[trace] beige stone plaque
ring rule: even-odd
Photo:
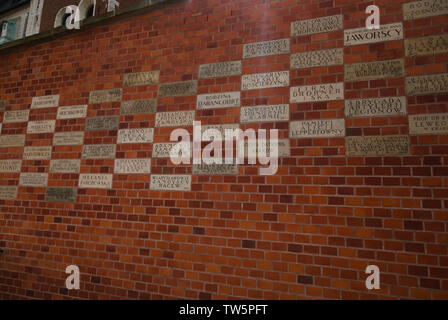
[[[360,136],[356,137],[346,137],[346,152],[347,156],[365,156],[400,155],[409,154],[409,140],[408,136]]]
[[[290,38],[274,40],[245,44],[243,50],[243,58],[247,59],[248,58],[260,57],[276,55],[289,54],[290,52]]]
[[[288,87],[290,82],[289,81],[289,71],[281,71],[277,72],[263,73],[256,74],[242,75],[242,90],[250,90],[270,88],[283,87]]]
[[[13,200],[17,198],[18,187],[16,186],[0,186],[0,199],[5,200]]]
[[[24,148],[23,159],[28,160],[46,160],[51,159],[52,147],[53,146],[28,146]]]
[[[406,115],[407,111],[407,106],[406,97],[402,96],[403,97],[393,97],[379,98],[363,99],[345,100],[345,114],[347,118],[362,117],[389,116],[395,116]]]
[[[151,85],[157,84],[159,81],[159,76],[160,72],[158,71],[146,71],[144,72],[132,73],[124,75],[123,86],[126,87],[136,86]]]
[[[115,159],[115,166],[114,173],[119,174],[141,174],[150,173],[151,163],[151,159]]]
[[[196,80],[193,80],[189,81],[178,82],[168,83],[164,83],[159,85],[158,98],[164,97],[168,97],[187,96],[196,95],[197,91],[197,82]]]
[[[3,122],[4,123],[13,123],[26,122],[29,120],[29,116],[30,110],[19,110],[15,111],[7,111],[4,113]]]
[[[422,76],[410,77],[406,77],[406,87],[408,95],[417,95],[437,93],[444,93],[448,92],[448,74],[447,73],[443,74],[438,74]]]
[[[158,190],[187,191],[191,191],[191,175],[156,175],[152,174],[151,177],[150,190]]]
[[[308,138],[331,137],[345,137],[345,119],[320,119],[318,120],[314,120],[294,121],[290,122],[290,138]]]
[[[213,78],[222,77],[234,76],[241,75],[242,71],[242,66],[241,61],[229,61],[227,62],[222,62],[207,64],[200,65],[199,70],[199,79]]]
[[[50,172],[53,173],[80,173],[81,161],[80,159],[54,159],[56,160],[51,160],[50,165]]]
[[[22,160],[16,159],[8,159],[4,160],[0,160],[0,172],[3,173],[17,173],[21,171]]]
[[[116,102],[121,101],[122,95],[122,89],[120,88],[117,88],[113,89],[99,90],[90,92],[89,99],[89,104],[98,104],[103,103]]]
[[[28,122],[27,131],[27,133],[31,134],[44,133],[51,133],[55,131],[55,120],[45,120],[41,121],[32,121]]]
[[[240,93],[239,91],[237,92],[229,92],[209,94],[197,95],[197,110],[207,109],[222,108],[237,107],[241,106]]]
[[[289,104],[282,104],[280,105],[269,105],[263,106],[247,107],[241,108],[240,115],[240,123],[260,122],[283,121],[289,121]]]
[[[192,126],[195,118],[195,111],[193,110],[191,111],[185,111],[165,112],[161,112],[156,114],[155,127],[169,127],[188,126]]]
[[[58,108],[57,119],[67,119],[82,118],[86,117],[87,113],[87,110],[88,106],[86,105],[74,105],[72,106],[62,106]]]
[[[425,0],[423,1],[418,1],[406,3],[403,4],[403,17],[405,21],[410,20],[448,14],[448,0]]]
[[[433,55],[448,52],[448,34],[441,34],[443,35],[429,36],[418,38],[405,39],[405,48],[406,56],[412,56]]]
[[[169,142],[167,143],[154,143],[153,145],[152,158],[171,158],[170,154],[172,147],[178,143],[176,142]],[[183,153],[180,149],[177,159],[181,159],[183,155],[185,158],[188,152],[188,150],[184,152]],[[187,158],[192,158],[192,143],[190,143],[189,148],[190,146],[189,155],[191,155]]]
[[[404,60],[400,59],[395,60],[379,61],[372,62],[351,64],[345,64],[345,81],[358,81],[367,80],[388,78],[395,77],[404,77],[405,74],[404,69]]]
[[[82,158],[87,159],[106,159],[115,158],[116,149],[116,145],[114,144],[102,144],[100,145],[84,145],[83,147],[82,154]]]
[[[20,174],[19,185],[24,186],[28,186],[43,187],[47,186],[48,180],[48,173],[43,173],[29,172],[27,173],[22,173]]]
[[[332,49],[315,51],[311,51],[292,54],[290,58],[290,62],[291,69],[297,69],[317,67],[321,66],[325,66],[342,65],[344,60],[343,55],[343,48],[338,48],[336,49]]]
[[[25,139],[26,135],[24,134],[20,134],[16,135],[0,135],[0,148],[7,147],[19,147],[24,146],[25,142]]]
[[[33,97],[31,107],[31,109],[35,109],[48,108],[57,107],[59,104],[59,95],[46,95],[48,96]]]
[[[432,114],[410,115],[409,118],[409,134],[433,134],[448,133],[448,113],[438,113],[436,114]]]
[[[111,189],[112,188],[113,178],[113,174],[80,174],[79,177],[79,182],[78,186],[81,188],[107,189]]]
[[[383,42],[403,39],[403,25],[400,21],[400,23],[382,24],[379,29],[368,29],[364,27],[355,29],[345,30],[344,33],[344,45],[347,46]]]
[[[301,36],[314,34],[321,33],[325,33],[343,29],[343,15],[334,15],[332,16],[328,16],[310,19],[292,22],[291,25],[291,37]]]
[[[84,139],[84,131],[79,131],[75,132],[70,131],[66,132],[59,132],[54,134],[53,141],[53,145],[57,146],[66,145],[83,145]]]
[[[118,131],[117,144],[142,143],[151,143],[153,140],[154,133],[154,129],[152,128],[137,128],[135,129],[122,129]]]
[[[149,99],[145,100],[122,101],[121,106],[120,113],[123,115],[150,114],[155,113],[157,108],[157,100],[155,99]]]
[[[314,102],[321,101],[344,100],[344,83],[340,82],[340,83],[323,84],[317,85],[313,85],[294,87],[290,87],[290,102],[293,103]]]

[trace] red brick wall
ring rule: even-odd
[[[46,202],[44,187],[20,187],[17,200],[0,200],[0,247],[5,251],[0,257],[0,299],[23,298],[131,298],[148,299],[171,298],[213,299],[240,298],[273,299],[328,298],[336,299],[399,298],[448,299],[447,223],[448,219],[448,134],[410,135],[410,153],[398,156],[346,156],[345,137],[290,139],[292,156],[281,158],[278,174],[271,176],[259,176],[254,165],[241,165],[237,176],[193,176],[192,192],[162,192],[149,189],[150,175],[114,175],[113,189],[107,190],[78,188],[77,203]],[[366,16],[364,11],[369,1],[337,1],[247,0],[235,1],[195,0],[173,3],[149,13],[3,55],[0,64],[0,94],[8,110],[29,109],[32,97],[60,93],[60,106],[87,104],[90,91],[111,88],[122,88],[125,73],[160,69],[160,83],[198,79],[199,64],[223,61],[242,60],[244,74],[290,70],[289,54],[262,58],[243,59],[243,44],[265,40],[291,38],[291,53],[331,48],[344,48],[345,63],[405,59],[406,76],[447,73],[448,53],[405,58],[404,40],[345,47],[342,31],[290,38],[290,22],[317,17],[344,14],[344,29],[363,27]],[[448,15],[403,21],[402,1],[375,1],[382,9],[381,24],[403,22],[405,39],[448,32]],[[346,136],[408,135],[408,116],[346,119]],[[398,96],[405,96],[405,77],[345,83],[345,99]],[[344,101],[290,104],[290,120],[344,118]],[[344,81],[344,66],[291,70],[290,86]],[[408,115],[448,112],[448,93],[407,96]],[[289,88],[241,91],[242,106],[289,103]],[[241,76],[198,80],[198,94],[241,90]],[[196,111],[196,119],[206,123],[239,123],[239,108]],[[157,111],[195,110],[195,97],[158,98]],[[166,159],[152,158],[151,172],[157,174],[191,174],[191,165],[175,166]],[[152,145],[117,145],[117,158],[151,157]],[[122,101],[157,97],[157,85],[124,88]],[[154,114],[120,117],[120,128],[154,127]],[[80,267],[82,289],[68,291],[65,287],[65,268],[72,263]],[[113,173],[113,160],[83,160],[81,172]],[[115,144],[117,131],[86,132],[84,144]],[[369,291],[365,286],[365,267],[373,264],[380,267],[382,289]],[[120,114],[120,102],[88,106],[88,117]],[[47,186],[77,186],[78,174],[52,174]],[[56,132],[84,130],[84,118],[71,120],[56,120]],[[82,146],[55,147],[51,158],[80,158]],[[22,172],[49,172],[49,160],[23,160]],[[27,134],[25,146],[52,145],[53,134]],[[281,138],[288,138],[288,122],[244,125],[240,128],[278,128]],[[56,119],[57,108],[31,109],[30,120]],[[0,148],[0,159],[22,159],[23,147]],[[2,134],[26,134],[26,123],[3,124]],[[19,173],[0,173],[0,185],[18,185]],[[155,128],[154,142],[169,141],[170,128]]]

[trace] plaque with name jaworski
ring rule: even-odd
[[[355,29],[345,30],[344,33],[344,45],[347,46],[382,42],[396,40],[403,40],[403,25],[400,21],[400,23],[385,24],[380,26],[380,29],[368,29],[364,27]]]

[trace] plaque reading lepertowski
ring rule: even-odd
[[[247,107],[241,108],[240,113],[240,122],[244,123],[255,122],[285,121],[289,120],[289,104],[282,104],[280,105],[269,105],[263,106]]]
[[[53,141],[53,145],[57,146],[66,145],[82,145],[84,140],[84,131],[78,131],[74,132],[68,131],[70,132],[59,132],[54,134]]]
[[[200,65],[199,70],[199,79],[213,78],[222,77],[234,76],[241,75],[242,71],[242,66],[241,61],[229,61],[227,62],[222,62],[207,64]]]
[[[122,89],[120,88],[116,88],[114,89],[109,89],[103,90],[91,91],[89,95],[89,104],[96,104],[113,102],[117,102],[121,100],[122,96]]]
[[[86,118],[85,130],[87,131],[91,131],[112,130],[117,130],[118,128],[119,120],[119,116],[105,116],[101,117]]]
[[[158,97],[167,97],[188,96],[195,95],[197,91],[197,82],[196,80],[193,80],[189,81],[178,82],[168,83],[164,83],[159,85]]]
[[[155,175],[151,175],[150,190],[158,190],[187,191],[191,191],[191,175]]]
[[[289,87],[289,71],[278,71],[280,72],[275,72],[255,74],[242,75],[242,90],[249,90],[270,88],[281,87]]]
[[[106,159],[115,158],[116,146],[115,144],[102,144],[100,145],[84,145],[82,151],[82,158],[89,159]]]
[[[344,100],[344,83],[340,82],[340,83],[323,84],[317,85],[313,85],[294,87],[290,87],[290,102],[293,103],[313,102],[320,101]]]
[[[59,104],[59,95],[49,95],[45,96],[33,97],[31,107],[31,109],[35,109],[48,108],[57,107]]]
[[[153,141],[154,129],[152,128],[136,128],[134,129],[122,129],[118,131],[117,144],[143,143],[150,143]]]
[[[24,134],[18,134],[16,135],[0,135],[0,148],[5,147],[19,147],[24,146],[25,142],[26,135]]]
[[[345,136],[345,119],[320,119],[318,120],[314,120],[294,121],[290,122],[290,138],[308,138],[331,137],[341,137]]]
[[[356,81],[376,79],[380,79],[394,77],[404,77],[404,59],[398,59],[396,60],[378,61],[372,62],[349,64],[345,64],[345,81]]]
[[[148,114],[154,113],[156,112],[157,104],[157,100],[155,99],[148,99],[147,100],[143,100],[123,101],[121,104],[120,114],[124,115]]]
[[[48,180],[48,173],[43,173],[29,172],[27,173],[22,173],[20,174],[19,185],[24,186],[28,186],[43,187],[47,186]]]
[[[240,92],[229,92],[209,94],[197,95],[197,109],[201,110],[204,109],[223,108],[234,107],[238,107],[241,105],[240,96]]]
[[[124,74],[123,85],[125,87],[137,86],[150,85],[157,84],[159,81],[159,76],[160,72],[158,71],[147,71],[143,72]]]
[[[297,21],[291,23],[291,35],[292,37],[308,35],[320,33],[325,33],[343,29],[343,15],[332,15],[334,16],[329,16],[305,20]]]
[[[5,200],[12,200],[16,199],[17,195],[18,187],[16,186],[0,186],[0,199]]]
[[[441,15],[448,14],[448,0],[425,0],[423,1],[417,1],[403,4],[403,17],[405,21],[410,20],[428,17]]]
[[[113,178],[113,174],[81,174],[80,173],[78,186],[81,188],[85,188],[106,189],[111,189],[112,187]]]
[[[444,53],[448,52],[448,34],[440,34],[442,35],[429,36],[417,38],[407,39],[405,41],[405,48],[406,56],[413,56],[432,55],[437,54]]]
[[[245,44],[243,50],[243,58],[250,58],[267,56],[287,54],[290,52],[290,39],[277,39],[279,40],[274,40],[251,43]]]
[[[406,97],[389,97],[385,98],[358,99],[350,100],[345,100],[345,113],[346,117],[363,117],[386,116],[395,116],[404,115],[407,113],[406,102]]]
[[[53,173],[80,173],[81,161],[80,159],[54,159],[56,160],[51,160],[50,165],[50,172]]]
[[[52,146],[28,146],[24,148],[23,159],[28,160],[47,160],[51,158],[52,148]]]
[[[448,113],[439,113],[435,114],[431,114],[409,115],[409,134],[433,134],[448,133]]]
[[[344,45],[347,46],[358,45],[362,44],[375,43],[388,41],[399,40],[403,39],[403,23],[394,23],[392,24],[381,25],[379,29],[373,29],[361,28],[346,30],[344,32]]]
[[[17,110],[15,111],[6,111],[4,114],[3,123],[13,123],[26,122],[29,120],[29,116],[30,110]]]
[[[195,115],[195,111],[177,111],[173,112],[160,112],[156,114],[155,127],[166,127],[187,126],[192,126],[194,121]]]
[[[6,160],[0,160],[0,172],[3,173],[17,173],[21,171],[21,168],[22,160],[16,159],[8,159]]]
[[[401,155],[409,153],[409,140],[408,136],[360,136],[356,137],[346,137],[346,154],[349,156],[370,156],[393,155]]]
[[[150,173],[151,161],[151,159],[115,159],[115,162],[114,173],[119,174],[145,174]]]
[[[55,120],[44,120],[42,121],[32,121],[28,122],[27,131],[27,133],[34,133],[32,134],[41,133],[51,133],[55,131]]]
[[[438,93],[444,93],[448,92],[448,74],[434,74],[436,75],[431,75],[411,77],[406,77],[406,89],[408,95],[416,95]]]
[[[67,119],[82,118],[86,117],[87,113],[87,105],[74,105],[72,106],[62,106],[58,108],[57,119]]]
[[[313,67],[324,66],[343,65],[343,48],[337,48],[335,49],[331,49],[315,51],[311,51],[298,53],[291,55],[290,61],[291,69],[311,68]]]
[[[64,187],[48,187],[46,191],[46,196],[45,200],[49,202],[65,202],[72,203],[76,202],[77,193],[77,189],[76,188]]]

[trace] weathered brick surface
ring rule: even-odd
[[[113,174],[113,189],[77,189],[77,202],[46,202],[46,187],[20,186],[16,200],[0,200],[0,247],[5,251],[0,257],[0,299],[23,298],[79,298],[88,299],[121,298],[155,299],[168,298],[213,299],[239,298],[262,299],[290,299],[313,298],[349,299],[404,298],[448,299],[448,171],[448,134],[409,134],[408,115],[357,117],[345,117],[345,100],[294,103],[290,104],[290,121],[321,119],[345,119],[346,137],[290,138],[291,156],[281,158],[278,174],[271,176],[260,176],[255,165],[239,165],[239,175],[192,175],[191,192],[150,190],[151,175],[191,175],[192,165],[175,166],[166,158],[151,159],[151,174],[114,174],[114,160],[81,158],[82,145],[53,146],[51,159],[81,159],[81,174]],[[240,124],[240,108],[196,109],[196,95],[158,98],[158,84],[124,87],[123,78],[126,73],[160,70],[160,83],[197,80],[197,94],[241,91],[242,107],[290,103],[290,88],[286,87],[242,91],[240,75],[198,79],[199,65],[211,63],[242,60],[242,75],[284,71],[290,71],[290,87],[294,87],[344,82],[346,100],[405,96],[409,115],[448,112],[448,92],[406,95],[406,77],[448,73],[448,53],[405,57],[405,39],[448,33],[447,15],[403,21],[402,4],[410,1],[376,1],[382,11],[381,24],[403,23],[404,39],[344,47],[344,30],[290,37],[291,22],[325,16],[342,15],[345,30],[364,27],[366,1],[272,0],[195,0],[169,3],[151,12],[2,55],[0,62],[0,100],[5,101],[5,111],[29,109],[33,97],[60,94],[60,106],[89,104],[90,91],[122,88],[122,101],[157,99],[157,113],[196,110],[196,118],[204,124]],[[84,144],[116,144],[116,159],[152,157],[152,143],[169,142],[171,128],[155,126],[155,113],[120,115],[121,102],[114,101],[88,106],[87,118],[120,116],[119,129],[154,128],[154,142],[138,144],[117,144],[118,130],[85,131]],[[319,66],[305,69],[290,69],[290,56],[298,52],[344,48],[344,64],[404,59],[405,77],[344,81],[344,65]],[[409,136],[409,154],[346,156],[346,138],[354,136]],[[77,188],[79,173],[50,172],[50,160],[23,160],[21,172],[49,173],[48,187]],[[243,44],[278,39],[290,39],[290,53],[243,59]],[[365,267],[372,264],[379,266],[381,272],[381,290],[368,291],[365,287]],[[86,118],[57,119],[55,132],[85,130]],[[67,290],[65,268],[73,263],[81,269],[81,290]],[[270,123],[241,123],[240,128],[277,128],[281,139],[289,139],[288,121]],[[54,133],[28,133],[24,146],[52,146]],[[58,110],[54,108],[31,109],[29,121],[55,120]],[[26,134],[27,122],[2,123],[1,135]],[[24,147],[0,147],[0,159],[22,159]],[[16,172],[0,173],[0,186],[18,186],[20,174]]]

